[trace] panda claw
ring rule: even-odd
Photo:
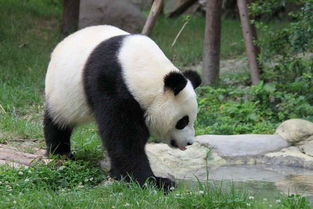
[[[158,188],[163,190],[165,194],[167,194],[175,189],[176,185],[176,183],[172,180],[171,180],[168,178],[157,177],[155,178],[156,180],[156,184]]]
[[[71,152],[67,154],[66,157],[67,158],[70,160],[76,161],[74,160],[76,160],[76,156]]]

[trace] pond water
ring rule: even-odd
[[[234,185],[235,187],[265,198],[277,196],[281,193],[288,194],[299,194],[308,198],[313,205],[313,171],[311,170],[299,168],[293,168],[285,166],[256,165],[234,165],[232,166],[211,167],[208,169],[199,170],[196,175],[197,179],[205,181],[207,179],[212,180],[216,183],[220,183],[224,185]]]

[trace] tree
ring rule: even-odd
[[[63,34],[67,35],[77,30],[78,25],[79,13],[80,0],[63,0],[63,16],[61,30]]]
[[[220,53],[221,25],[222,0],[208,0],[206,6],[206,21],[205,32],[203,52],[203,80],[204,84],[212,85],[217,84],[219,76]]]
[[[250,70],[252,83],[253,85],[257,84],[260,80],[260,74],[256,57],[257,57],[258,49],[254,44],[253,42],[256,37],[256,33],[249,22],[249,18],[248,13],[247,4],[246,0],[237,0],[237,3],[239,11],[243,34],[245,40],[246,50],[247,53]]]

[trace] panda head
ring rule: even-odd
[[[153,133],[166,143],[173,147],[185,150],[185,146],[190,145],[195,141],[195,131],[193,126],[197,116],[198,107],[197,104],[196,95],[194,89],[198,87],[201,83],[200,75],[193,71],[187,71],[182,74],[180,71],[173,71],[164,76],[163,83],[163,90],[155,99],[146,113],[146,119],[149,129]]]

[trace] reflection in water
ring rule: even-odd
[[[216,180],[213,182],[223,182],[224,185],[231,184],[236,186],[236,188],[245,190],[253,193],[262,197],[267,197],[276,196],[283,192],[283,193],[288,194],[299,194],[307,197],[313,204],[313,171],[311,170],[299,168],[294,168],[283,166],[259,165],[235,165],[233,166],[229,166],[211,167],[207,170],[199,171],[198,170],[196,178],[202,180],[206,180],[208,174],[210,180]]]
[[[289,176],[285,179],[281,181],[277,182],[275,182],[275,184],[277,188],[285,193],[294,194],[303,194],[301,195],[310,197],[312,203],[313,197],[313,173],[312,176],[298,175],[291,175]]]

